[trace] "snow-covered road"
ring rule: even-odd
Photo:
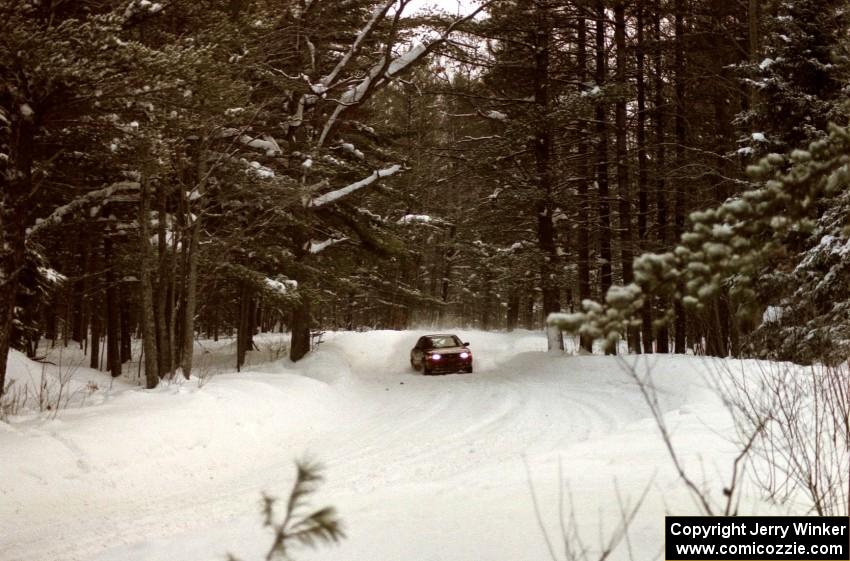
[[[335,505],[343,518],[348,538],[335,548],[299,552],[298,559],[369,561],[530,561],[550,558],[545,531],[558,559],[564,559],[558,505],[574,513],[586,547],[597,548],[618,523],[621,508],[636,501],[648,486],[647,498],[619,553],[624,559],[630,546],[638,559],[652,559],[660,552],[664,513],[689,514],[696,510],[676,477],[640,392],[615,359],[546,354],[544,337],[532,333],[504,334],[457,332],[473,346],[476,374],[426,377],[413,373],[406,360],[419,332],[332,333],[318,352],[296,365],[282,361],[257,366],[252,373],[218,375],[200,389],[194,381],[147,391],[122,386],[91,406],[66,410],[56,420],[20,419],[0,426],[0,560],[196,561],[221,560],[229,551],[245,561],[261,558],[271,542],[258,513],[260,492],[285,497],[294,476],[293,459],[310,457],[324,464],[326,481],[313,506]],[[651,364],[662,407],[682,455],[718,498],[734,454],[727,413],[703,380],[706,363],[696,358],[662,357],[640,362],[640,369]]]

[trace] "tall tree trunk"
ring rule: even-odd
[[[597,166],[598,208],[600,253],[601,262],[600,269],[600,292],[602,300],[613,283],[611,218],[609,192],[608,157],[608,125],[607,106],[604,101],[599,101],[596,106],[597,138],[596,162]],[[605,43],[605,1],[597,0],[596,5],[596,85],[601,88],[605,85],[607,77],[607,55]],[[616,354],[616,345],[607,345],[606,354]]]
[[[747,13],[748,21],[748,34],[749,60],[751,64],[758,64],[760,55],[761,47],[760,36],[761,0],[749,0]],[[758,102],[758,89],[754,83],[749,89],[748,94],[748,108],[755,109]]]
[[[45,323],[45,338],[51,341],[51,346],[54,346],[58,331],[57,328],[58,313],[57,309],[58,303],[55,295],[50,297],[50,300],[43,314]]]
[[[248,304],[248,314],[246,318],[246,329],[245,335],[246,351],[251,351],[257,349],[254,341],[254,337],[256,330],[259,305],[259,302],[253,288],[249,293],[250,297]]]
[[[577,193],[577,259],[579,304],[591,298],[590,261],[590,238],[589,233],[590,219],[589,214],[591,209],[588,186],[591,181],[592,169],[590,163],[588,139],[590,132],[587,128],[587,121],[582,120],[579,124],[581,130],[578,147],[579,161],[582,171],[578,180]],[[580,17],[578,23],[577,53],[578,75],[580,84],[579,89],[585,92],[588,75],[587,30],[585,17]],[[591,354],[593,341],[590,336],[583,333],[580,337],[580,348],[586,352]]]
[[[106,272],[105,279],[106,283],[107,349],[107,363],[108,369],[113,377],[120,376],[122,372],[122,364],[120,347],[121,333],[118,287],[115,272],[115,264],[112,238],[107,234],[104,238],[104,258],[106,266]]]
[[[199,250],[201,215],[200,212],[194,219],[192,224],[188,252],[188,268],[186,282],[186,291],[184,307],[182,365],[183,374],[187,379],[191,376],[193,364],[194,340],[194,320],[197,304],[197,294]]]
[[[164,181],[160,181],[157,188],[158,246],[158,281],[156,285],[156,328],[159,376],[164,377],[171,374],[169,370],[171,358],[168,336],[168,295],[170,288],[168,284],[168,268],[169,262],[168,257],[167,228],[167,194]]]
[[[443,262],[443,273],[441,282],[440,297],[444,305],[440,307],[438,319],[441,324],[444,322],[448,306],[450,286],[450,280],[452,272],[453,261],[458,252],[454,245],[454,240],[457,229],[455,224],[450,224],[444,250],[442,254]]]
[[[64,302],[62,330],[62,343],[63,347],[67,348],[72,336],[72,316],[73,288],[72,283],[66,283]]]
[[[725,331],[723,323],[724,319],[722,315],[724,308],[721,302],[722,298],[718,296],[713,299],[707,310],[710,315],[710,323],[707,324],[706,332],[706,339],[711,342],[711,351],[709,352],[707,347],[707,352],[708,356],[725,357],[728,355],[727,339],[725,337]]]
[[[549,114],[550,110],[549,88],[550,54],[550,15],[546,7],[538,5],[535,11],[537,22],[534,39],[534,88],[535,106],[540,115],[535,133],[533,150],[536,166],[536,205],[538,244],[542,254],[541,271],[541,282],[544,322],[550,313],[560,312],[559,266],[555,226],[553,218],[554,210],[552,187],[552,131]],[[549,351],[564,349],[563,336],[558,328],[546,326]]]
[[[100,258],[102,251],[99,236],[94,235],[89,241],[87,263],[85,275],[87,280],[84,294],[85,321],[88,326],[84,337],[88,343],[90,355],[90,368],[95,369],[100,369],[101,365],[100,355],[101,351],[101,338],[103,334],[103,324],[102,287],[98,277],[103,269]],[[87,331],[90,326],[90,333]]]
[[[663,69],[663,60],[661,22],[661,0],[655,0],[654,5],[653,30],[656,47],[653,53],[654,65],[654,110],[653,114],[655,123],[655,187],[658,251],[663,251],[673,246],[672,230],[669,226],[666,171],[666,144],[665,103]],[[656,352],[661,353],[669,353],[669,327],[665,321],[659,328],[656,334]],[[663,308],[667,308],[670,302],[661,302]]]
[[[189,197],[184,197],[184,205],[187,225],[190,229],[188,247],[184,241],[184,248],[188,253],[186,259],[185,299],[183,314],[181,364],[184,377],[188,380],[192,375],[194,352],[195,318],[197,310],[198,269],[200,257],[200,240],[203,212],[203,205],[193,216]],[[199,147],[196,163],[195,189],[202,193],[205,187],[208,175],[207,158],[208,143],[205,139]],[[215,330],[215,337],[217,341],[217,324]]]
[[[240,289],[239,306],[239,311],[237,329],[237,371],[240,371],[245,362],[246,354],[250,347],[249,330],[250,330],[252,298],[251,290],[246,282],[242,281]]]
[[[123,282],[119,287],[118,296],[120,304],[120,320],[121,350],[121,362],[125,363],[132,360],[132,343],[131,314],[129,298],[127,296],[128,288]]]
[[[712,205],[721,204],[734,193],[734,187],[728,177],[735,177],[734,166],[726,155],[735,150],[732,110],[727,90],[719,88],[714,92],[713,99],[715,119],[715,141],[712,148],[715,154],[714,163],[716,171],[711,178],[714,194]],[[726,287],[722,287],[719,293],[714,299],[713,306],[715,313],[714,329],[716,329],[717,343],[716,355],[723,357],[728,356],[731,338],[730,325],[735,318],[731,316],[731,311],[728,304],[728,294]],[[713,19],[714,43],[718,49],[722,48],[726,35],[724,12],[723,7],[718,7]],[[734,73],[729,68],[728,59],[720,58],[715,63],[714,71],[725,83],[734,83]]]
[[[310,342],[311,320],[310,303],[305,293],[302,292],[300,296],[301,300],[292,313],[290,323],[291,335],[290,358],[294,363],[304,357],[310,350]]]
[[[94,253],[89,233],[86,229],[80,233],[78,241],[79,254],[82,258],[80,262],[82,266],[80,276],[73,284],[73,326],[72,339],[80,344],[81,349],[85,347],[89,324],[88,314],[90,283],[92,276],[92,261]]]
[[[168,288],[167,313],[167,326],[168,370],[169,376],[174,376],[179,360],[176,339],[176,333],[179,308],[180,290],[177,281],[177,260],[179,244],[185,242],[178,233],[180,229],[177,224],[173,224],[171,244],[167,265],[167,284]]]
[[[482,299],[482,304],[480,308],[481,312],[481,329],[487,331],[491,329],[492,307],[492,280],[490,277],[490,272],[485,269],[482,273],[482,281],[484,285],[484,293]]]
[[[637,127],[636,136],[638,156],[638,237],[641,242],[639,247],[643,252],[652,250],[648,243],[649,191],[649,168],[646,144],[646,75],[645,36],[644,32],[645,22],[645,0],[638,0],[636,29],[637,37],[636,51],[637,73]],[[652,294],[646,294],[641,311],[641,336],[644,353],[653,353],[653,330],[652,326],[653,318],[652,310],[653,298]]]
[[[519,291],[515,288],[511,288],[509,291],[506,316],[506,327],[508,332],[514,331],[518,325],[520,301]]]
[[[740,329],[738,320],[734,313],[730,310],[729,316],[730,318],[729,328],[730,336],[730,352],[733,357],[738,358],[742,357],[742,352],[740,334]],[[726,296],[727,300],[726,299],[727,304],[730,304],[727,292]]]
[[[529,290],[525,300],[525,307],[523,312],[524,326],[526,330],[533,330],[535,327],[535,314],[534,312],[536,296],[534,290]]]
[[[627,140],[626,105],[626,93],[630,90],[626,74],[627,62],[625,8],[623,0],[617,0],[614,5],[616,57],[617,64],[616,77],[620,90],[616,104],[616,130],[617,174],[619,213],[619,230],[623,285],[633,284],[634,279],[633,261],[634,257],[632,227],[631,199]],[[629,351],[635,353],[640,351],[640,334],[636,327],[628,326],[627,339]]]
[[[90,363],[90,368],[96,370],[100,369],[100,346],[102,318],[102,312],[99,298],[93,298],[89,311],[90,313],[90,334],[89,341]]]
[[[675,59],[674,64],[676,107],[675,127],[676,139],[676,159],[677,167],[680,171],[684,169],[685,163],[685,144],[687,140],[685,117],[685,51],[684,42],[685,38],[684,15],[684,0],[675,0],[674,6],[675,30]],[[686,312],[681,297],[677,297],[674,302],[675,328],[675,352],[683,355],[686,351],[686,343],[687,321]],[[680,239],[685,227],[685,177],[677,177],[675,192],[674,224],[676,241]],[[684,286],[680,285],[677,291],[681,296],[684,291]]]
[[[149,214],[150,198],[148,179],[144,176],[141,183],[139,220],[140,226],[140,265],[141,325],[143,333],[143,345],[146,387],[150,389],[155,388],[159,381],[159,366],[157,350],[157,336],[153,300],[153,289],[150,270],[152,266],[150,242]]]
[[[355,294],[353,291],[349,291],[347,297],[346,303],[345,320],[345,329],[350,331],[354,330],[354,320],[355,298]]]

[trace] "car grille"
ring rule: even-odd
[[[428,361],[433,370],[460,370],[468,364],[467,360],[460,358],[459,354],[454,354],[450,355],[443,355],[440,361]]]

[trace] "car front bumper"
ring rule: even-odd
[[[445,359],[445,358],[438,361],[425,360],[426,369],[431,373],[436,374],[443,374],[461,372],[470,368],[473,364],[472,359]]]

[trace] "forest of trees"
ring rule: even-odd
[[[410,0],[82,0],[0,1],[0,393],[10,346],[36,356],[38,341],[86,347],[92,366],[119,375],[141,339],[147,387],[177,372],[190,376],[194,338],[236,335],[238,368],[258,331],[291,331],[290,357],[296,361],[309,352],[312,332],[324,329],[402,329],[422,324],[501,329],[543,329],[552,313],[549,347],[563,346],[560,328],[578,332],[587,351],[597,339],[626,341],[631,351],[767,357],[804,362],[845,360],[850,353],[850,135],[850,14],[843,0],[491,0],[458,16],[410,10]]]

